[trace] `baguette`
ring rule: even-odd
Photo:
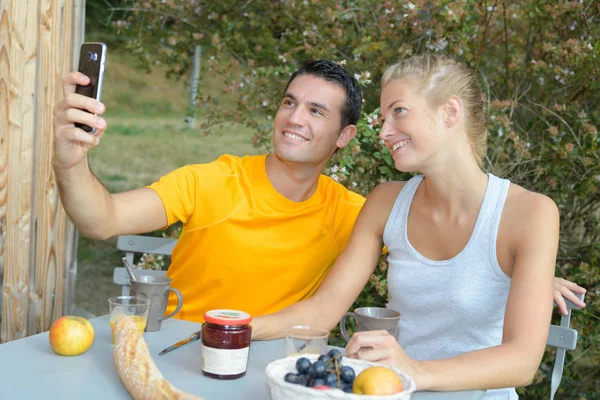
[[[134,400],[202,400],[201,398],[182,391],[176,388],[165,379],[151,358],[146,342],[133,321],[131,317],[124,317],[115,323],[115,342],[113,354],[117,372],[122,382]]]

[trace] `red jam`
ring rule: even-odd
[[[204,375],[215,379],[235,379],[245,376],[247,368],[248,357],[252,334],[252,329],[250,325],[251,316],[245,312],[234,310],[211,310],[204,314],[205,322],[202,326],[202,344],[201,367]]]

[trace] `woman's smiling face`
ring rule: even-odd
[[[383,121],[381,130],[379,135],[391,152],[397,169],[406,172],[420,171],[424,163],[437,153],[442,145],[442,139],[437,128],[439,116],[437,109],[432,109],[425,97],[417,91],[415,85],[407,78],[393,80],[383,87],[381,96],[380,111]]]

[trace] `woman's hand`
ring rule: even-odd
[[[564,299],[568,299],[569,300],[576,305],[582,308],[585,307],[585,303],[580,300],[576,297],[574,293],[582,294],[586,293],[586,289],[578,285],[574,282],[571,282],[562,278],[554,277],[554,287],[553,296],[556,303],[562,315],[567,315],[567,308]]]
[[[417,386],[417,390],[426,390],[428,385],[426,376],[418,361],[411,359],[400,346],[395,337],[384,330],[355,332],[346,346],[346,353],[348,357],[386,364],[398,368],[415,380]]]

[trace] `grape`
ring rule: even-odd
[[[327,364],[327,362],[332,358],[325,354],[319,356],[318,361],[322,361]]]
[[[287,373],[283,379],[287,382],[304,386],[326,388],[339,388],[347,393],[352,393],[352,386],[355,379],[355,372],[353,368],[349,366],[341,366],[342,356],[340,351],[336,349],[331,349],[328,353],[320,355],[317,360],[313,363],[306,357],[299,358],[296,362],[296,369],[299,373]]]
[[[307,374],[309,378],[324,378],[327,372],[326,364],[321,361],[317,361],[311,365]]]
[[[337,388],[337,382],[338,384],[337,375],[336,377],[335,373],[328,373],[325,378],[325,385],[333,388]]]
[[[309,359],[305,357],[301,357],[303,358],[299,358],[296,362],[296,368],[298,372],[299,373],[305,375],[307,374],[311,365],[311,363]]]
[[[342,381],[350,384],[354,381],[355,377],[355,372],[352,368],[352,367],[347,366],[343,366],[341,369],[340,373],[340,377]]]
[[[310,380],[315,378],[315,364],[311,364],[308,371],[306,375],[307,379]]]
[[[330,358],[335,358],[336,355],[340,355],[341,357],[341,352],[339,350],[335,349],[331,349],[327,354]]]
[[[287,383],[297,384],[298,382],[298,375],[290,372],[291,373],[287,373],[284,377],[284,381],[289,382]]]
[[[321,378],[317,378],[310,382],[309,381],[309,386],[313,387],[316,386],[323,386],[325,385],[325,381]]]
[[[352,384],[344,382],[342,382],[341,388],[344,392],[348,393],[352,393]]]
[[[327,354],[328,357],[332,360],[333,360],[331,364],[334,368],[341,363],[342,359],[342,355],[340,351],[336,349],[331,349]]]
[[[295,382],[299,385],[304,386],[308,386],[308,382],[306,376],[304,375],[298,375],[297,382]]]

